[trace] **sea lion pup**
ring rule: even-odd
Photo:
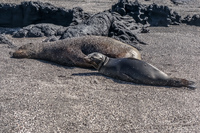
[[[27,44],[23,46],[22,46],[16,51],[12,54],[12,57],[17,58],[29,58],[46,60],[69,66],[88,67],[93,67],[88,63],[84,61],[84,57],[89,54],[93,52],[99,52],[109,57],[116,58],[128,57],[131,58],[141,59],[141,55],[139,51],[135,48],[129,45],[116,40],[108,37],[98,36],[85,36],[81,37],[76,37],[63,40],[61,40],[54,42],[46,42],[35,44]]]
[[[113,59],[115,58],[110,58],[100,53],[94,52],[85,57],[85,61],[89,63],[102,74],[107,76],[122,80],[141,84],[153,85],[160,86],[164,86],[183,87],[187,87],[193,89],[196,87],[194,82],[193,81],[189,81],[185,79],[178,78],[174,78],[170,77],[166,74],[157,68],[152,65],[140,60],[132,58],[119,58]]]

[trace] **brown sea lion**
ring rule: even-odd
[[[34,44],[27,44],[23,46],[22,46],[16,51],[12,54],[12,57],[17,58],[29,58],[46,60],[58,63],[64,65],[70,66],[87,67],[91,67],[91,64],[85,62],[84,57],[89,54],[94,52],[98,52],[103,54],[109,57],[116,58],[128,57],[131,58],[141,59],[141,55],[139,51],[135,48],[129,45],[116,40],[108,37],[96,36],[85,36],[81,37],[76,37],[68,39],[56,41],[57,42],[50,42]]]
[[[168,75],[152,65],[145,62],[144,61],[132,58],[110,58],[100,53],[94,52],[85,57],[85,61],[89,63],[102,74],[107,76],[122,80],[141,84],[153,85],[160,86],[164,86],[183,87],[187,87],[193,89],[196,87],[194,82],[193,81],[189,81],[185,79],[177,78],[173,78],[169,76]]]

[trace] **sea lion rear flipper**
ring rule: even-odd
[[[188,81],[188,86],[187,87],[191,89],[196,89],[196,87],[197,87],[195,82],[191,81]]]
[[[196,83],[195,82],[184,79],[178,78],[172,78],[168,81],[167,85],[171,86],[180,87],[187,87],[191,89],[196,89]]]

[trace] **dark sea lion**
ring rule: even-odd
[[[84,57],[89,54],[94,52],[98,52],[103,54],[109,57],[116,58],[128,57],[131,58],[141,59],[141,55],[139,51],[135,48],[129,45],[116,40],[108,37],[96,36],[84,36],[82,37],[76,37],[68,39],[56,41],[57,42],[47,42],[35,44],[27,44],[23,46],[22,46],[16,51],[12,54],[12,57],[17,58],[29,58],[46,60],[55,62],[64,65],[70,66],[87,67],[93,67],[88,63],[84,61]]]
[[[183,87],[187,87],[193,89],[196,87],[194,82],[193,81],[189,81],[185,79],[178,78],[174,78],[170,77],[166,74],[157,68],[152,65],[140,60],[132,58],[110,58],[100,53],[94,52],[85,57],[85,61],[89,63],[102,74],[107,76],[122,80],[141,84],[153,85],[160,86],[164,86]]]

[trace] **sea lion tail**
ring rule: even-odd
[[[187,87],[191,89],[196,89],[196,83],[195,82],[184,79],[178,78],[172,78],[168,81],[168,85],[170,86],[179,87]]]

